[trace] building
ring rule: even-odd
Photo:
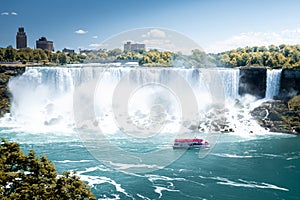
[[[139,43],[132,44],[129,40],[128,42],[124,44],[124,51],[138,51],[143,49],[144,50],[146,49],[145,44],[137,44]]]
[[[27,48],[27,37],[25,32],[24,31],[24,27],[19,27],[16,37],[16,48],[19,49],[23,48]]]
[[[96,56],[98,53],[102,52],[106,52],[107,50],[106,49],[92,50],[84,49],[86,50],[82,49],[79,49],[80,54],[82,55],[86,55],[90,53],[92,53]]]
[[[41,37],[40,39],[36,41],[36,48],[39,48],[45,50],[54,51],[53,41],[49,41],[45,38],[47,37]]]
[[[75,50],[64,48],[62,51],[63,53],[68,54],[74,54],[75,52]]]

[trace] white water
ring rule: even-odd
[[[191,131],[190,126],[199,126],[199,120],[203,132],[220,131],[211,129],[212,124],[219,120],[224,121],[237,134],[249,134],[249,130],[254,133],[263,131],[251,118],[249,113],[256,101],[252,96],[239,97],[238,93],[239,75],[239,69],[218,69],[142,68],[106,67],[99,65],[97,66],[47,67],[29,67],[23,75],[10,80],[9,88],[13,96],[11,114],[0,120],[1,126],[10,126],[22,131],[32,133],[55,132],[72,134],[75,127],[87,126],[86,120],[94,119],[91,123],[96,123],[106,133],[115,133],[121,128],[127,128],[131,130],[132,126],[128,127],[128,123],[136,127],[132,132],[143,130],[150,134],[150,130],[163,133],[168,132]],[[268,72],[268,95],[276,95],[277,89],[271,90],[269,86],[278,82],[278,70],[276,70],[276,76]],[[238,108],[235,104],[236,99],[240,101]],[[81,95],[74,96],[74,89]],[[87,113],[78,113],[78,108],[74,110],[80,104],[79,112],[89,112]],[[185,130],[180,130],[180,125],[184,126]],[[73,116],[76,115],[76,123]],[[220,117],[216,114],[221,112]],[[150,135],[141,135],[141,137]]]
[[[267,70],[266,90],[265,99],[272,99],[276,96],[278,95],[280,87],[280,82],[282,69],[274,69],[272,70]]]

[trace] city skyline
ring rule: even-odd
[[[300,15],[298,9],[300,2],[296,0],[266,0],[260,1],[256,0],[250,1],[194,0],[185,1],[175,0],[171,2],[166,0],[141,1],[135,0],[123,1],[119,0],[105,1],[90,0],[73,2],[69,0],[61,1],[55,0],[45,4],[34,0],[26,0],[21,2],[16,0],[0,0],[0,24],[1,28],[0,35],[0,47],[11,45],[15,47],[15,37],[18,27],[24,27],[27,35],[27,46],[33,49],[36,40],[43,35],[55,43],[55,49],[60,50],[64,48],[75,49],[96,49],[107,39],[122,32],[139,28],[150,27],[174,30],[192,39],[207,52],[219,52],[245,46],[278,45],[282,43],[291,44],[300,44],[300,26],[298,22]],[[138,43],[148,43],[143,41],[134,41]]]

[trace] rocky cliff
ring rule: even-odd
[[[266,68],[264,67],[243,67],[245,68],[240,68],[240,72],[239,89],[239,94],[242,95],[246,94],[250,94],[257,97],[258,98],[263,98],[265,97],[266,87]]]
[[[285,99],[286,100],[291,98],[295,96],[300,94],[300,68],[294,68],[290,69],[284,69],[282,70],[280,88],[280,95],[281,99]]]

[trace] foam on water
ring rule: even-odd
[[[208,133],[222,131],[227,132],[219,128],[212,130],[215,124],[221,121],[227,124],[230,134],[250,139],[255,138],[257,134],[266,134],[267,130],[262,129],[252,118],[249,112],[261,103],[261,100],[257,101],[254,97],[247,95],[240,97],[238,93],[239,69],[201,69],[161,68],[128,68],[115,65],[91,65],[72,65],[68,67],[28,67],[23,75],[10,79],[9,88],[13,96],[11,113],[0,119],[0,126],[6,128],[5,132],[23,132],[32,134],[37,133],[57,134],[61,136],[73,136],[78,139],[75,130],[78,121],[75,122],[73,104],[75,88],[89,88],[89,84],[96,82],[95,95],[90,99],[81,99],[83,105],[93,104],[96,121],[92,122],[97,124],[105,134],[112,134],[112,138],[120,135],[119,125],[116,121],[112,100],[116,94],[114,93],[120,82],[126,79],[128,84],[137,84],[141,86],[134,91],[128,100],[128,116],[126,120],[136,126],[147,130],[152,128],[161,121],[165,122],[157,132],[162,133],[156,136],[162,140],[165,146],[170,143],[165,139],[169,136],[163,133],[169,133],[171,137],[175,136],[182,124],[185,132],[197,131],[194,127],[200,126],[200,132]],[[182,121],[182,103],[173,89],[162,87],[176,81],[174,75],[174,71],[178,76],[183,77],[187,84],[192,90],[196,100],[198,110],[195,111],[198,121]],[[280,70],[268,70],[267,83],[267,97],[277,95]],[[184,96],[184,88],[180,92]]]
[[[216,183],[218,184],[239,187],[253,188],[268,189],[272,189],[276,190],[289,191],[289,189],[281,187],[272,184],[261,182],[263,183],[259,183],[254,181],[249,181],[241,179],[238,179],[238,181],[233,181],[226,178],[217,178],[215,179],[220,181]]]
[[[154,191],[159,194],[159,195],[158,199],[162,198],[163,194],[162,192],[164,191],[175,192],[180,192],[180,190],[168,189],[170,188],[159,186],[155,186],[154,185],[155,189]]]
[[[123,188],[122,188],[121,184],[118,183],[110,178],[103,176],[92,176],[81,174],[79,172],[80,178],[80,179],[86,182],[87,182],[90,187],[95,187],[95,185],[100,185],[106,183],[110,184],[114,186],[116,191],[121,193],[128,197],[132,198],[132,196],[126,192],[127,191]]]

